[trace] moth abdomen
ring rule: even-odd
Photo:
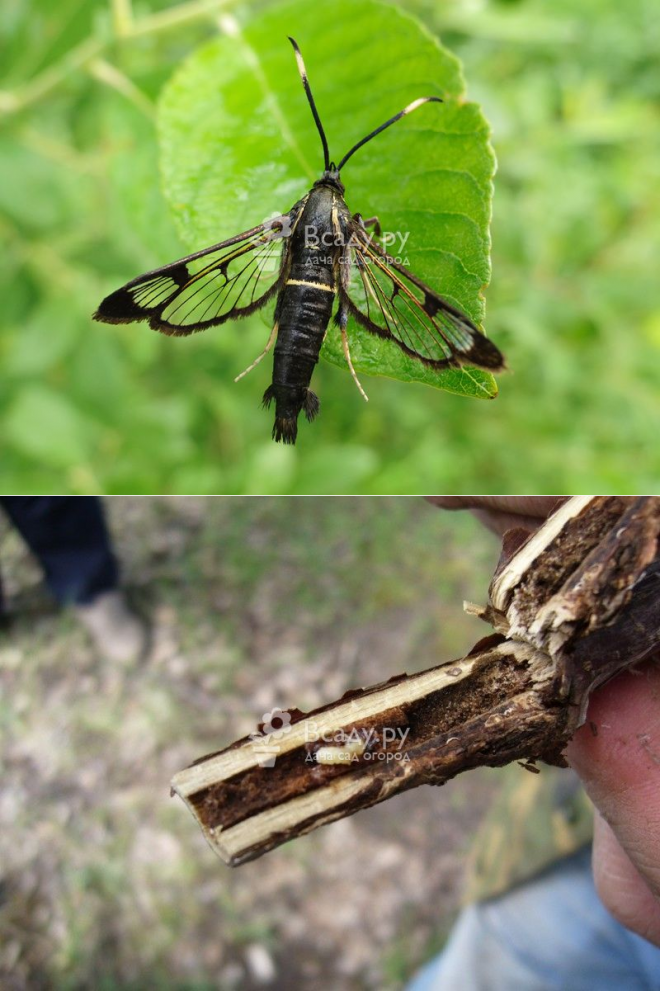
[[[273,428],[272,435],[273,440],[287,444],[295,444],[297,436],[297,415],[295,418],[289,417],[276,417]]]
[[[264,394],[262,405],[267,409],[275,400],[275,419],[272,434],[274,440],[294,445],[297,437],[297,423],[299,414],[303,411],[309,423],[317,416],[320,409],[320,402],[316,394],[304,386],[295,386],[272,383]]]
[[[273,438],[284,443],[295,444],[297,433],[297,420],[302,411],[311,423],[319,410],[319,400],[309,388],[331,314],[335,296],[331,272],[318,270],[317,279],[297,278],[299,266],[294,265],[282,290],[278,306],[278,335],[274,351],[273,382],[264,399],[275,400],[275,420]]]

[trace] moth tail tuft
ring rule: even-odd
[[[287,444],[295,444],[297,436],[297,418],[284,418],[276,416],[272,434],[273,440]]]
[[[303,405],[303,409],[305,413],[306,417],[309,422],[312,422],[319,412],[320,408],[320,401],[316,395],[311,390],[307,390],[305,399]]]

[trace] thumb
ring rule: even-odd
[[[652,660],[636,670],[623,673],[595,692],[589,706],[587,722],[576,734],[566,750],[568,760],[578,773],[598,811],[595,824],[594,851],[594,877],[601,898],[610,912],[624,925],[660,946],[660,666]]]

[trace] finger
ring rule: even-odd
[[[652,660],[636,670],[623,673],[595,692],[589,706],[587,724],[579,730],[567,748],[567,757],[582,779],[586,789],[597,808],[616,835],[617,841],[643,879],[655,899],[660,896],[660,665]]]
[[[509,513],[526,517],[533,517],[543,520],[560,501],[565,501],[566,497],[547,496],[426,496],[427,500],[441,508],[450,510],[469,509],[489,510],[495,512]]]
[[[426,499],[440,508],[451,510],[468,509],[490,530],[500,536],[512,528],[522,527],[532,532],[540,526],[553,507],[564,501],[566,497],[529,497],[471,496],[431,496]]]
[[[599,896],[607,909],[621,924],[656,945],[660,945],[660,903],[619,842],[614,832],[597,811],[594,821],[593,865],[594,879]]]
[[[509,529],[522,527],[527,529],[532,532],[540,527],[544,519],[540,517],[501,512],[495,512],[491,510],[483,509],[472,509],[471,511],[475,517],[479,519],[481,523],[493,532],[501,536]]]

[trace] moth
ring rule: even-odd
[[[309,387],[336,300],[334,320],[339,329],[346,362],[361,395],[368,399],[353,368],[347,331],[349,316],[369,333],[393,342],[404,354],[434,369],[473,365],[496,373],[505,369],[503,356],[466,315],[421,281],[376,240],[382,234],[377,216],[366,220],[358,213],[352,214],[346,205],[340,172],[357,150],[403,117],[429,102],[444,102],[436,96],[418,98],[356,143],[337,164],[330,160],[328,145],[297,42],[289,38],[323,149],[324,171],[307,194],[285,213],[215,245],[137,277],[104,299],[93,318],[112,324],[147,321],[152,328],[170,336],[184,336],[251,314],[276,297],[273,327],[265,349],[235,381],[252,371],[274,346],[273,380],[262,398],[265,407],[275,404],[274,440],[294,444],[301,411],[311,423],[320,410],[319,400]]]

